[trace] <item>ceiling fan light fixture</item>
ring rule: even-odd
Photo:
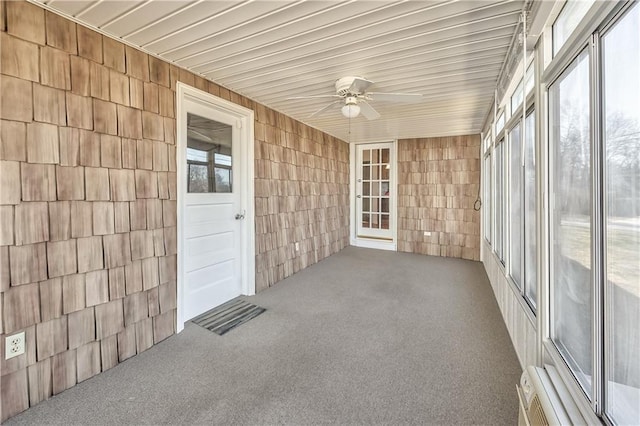
[[[357,117],[360,113],[361,109],[359,105],[357,104],[357,100],[353,97],[346,97],[346,103],[341,109],[343,116],[347,118],[353,118]]]

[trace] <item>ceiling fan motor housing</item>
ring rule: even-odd
[[[359,90],[359,88],[354,86],[354,81],[358,80],[363,82],[370,83],[368,81],[360,77],[351,76],[348,76],[337,79],[335,83],[336,93],[341,96],[351,96],[363,94],[364,90]]]

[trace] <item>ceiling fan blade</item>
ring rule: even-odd
[[[305,96],[289,97],[285,99],[287,100],[291,100],[310,99],[314,99],[333,98],[343,98],[340,96],[335,94],[333,95],[325,95]]]
[[[405,102],[403,103],[416,103],[421,101],[423,96],[422,94],[402,93],[392,93],[372,92],[368,92],[366,96],[369,96],[371,100],[378,101]]]
[[[362,100],[357,104],[360,106],[361,112],[368,120],[374,120],[380,118],[380,114],[369,104],[366,101]]]
[[[349,92],[353,93],[357,93],[361,94],[365,92],[368,87],[373,84],[373,82],[362,78],[356,77],[349,88]]]
[[[315,112],[311,115],[310,114],[309,118],[312,118],[321,114],[327,110],[338,104],[342,104],[342,100],[338,100],[333,102],[332,102],[320,109]]]

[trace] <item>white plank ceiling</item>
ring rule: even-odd
[[[282,1],[274,0],[208,1],[38,0],[51,9],[201,75],[217,83],[346,141],[378,140],[478,133],[491,107],[497,79],[518,21],[523,1],[468,1],[354,1]],[[312,118],[311,114],[329,103],[330,99],[286,100],[293,96],[334,95],[334,80],[347,75],[361,76],[375,82],[370,91],[420,93],[424,95],[421,103],[405,104],[376,101],[371,103],[382,116],[369,122],[362,115],[350,120],[342,116],[338,107]]]

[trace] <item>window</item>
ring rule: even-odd
[[[187,192],[192,193],[232,193],[232,130],[231,126],[189,113],[188,118],[187,145],[186,155],[187,163]]]
[[[605,412],[612,421],[619,424],[640,424],[640,156],[640,31],[640,6],[637,5],[602,38],[603,66],[603,91],[604,151],[603,155],[604,175],[604,222],[605,332],[604,349],[605,397]]]
[[[588,397],[592,397],[592,359],[593,289],[591,277],[591,180],[589,54],[585,49],[549,89],[551,173],[552,207],[550,214],[551,237],[550,257],[551,277],[551,338]]]
[[[553,25],[552,31],[553,43],[553,55],[557,54],[566,41],[582,19],[586,14],[591,6],[594,2],[594,0],[568,0]]]
[[[499,259],[504,263],[504,224],[504,172],[503,155],[504,144],[502,140],[495,148],[495,201],[494,205],[495,225],[495,234],[494,249]]]
[[[482,221],[484,237],[487,242],[491,245],[492,237],[491,233],[492,231],[492,190],[493,184],[492,157],[491,152],[492,148],[490,129],[483,142],[483,149],[485,153],[484,162],[483,181]]]
[[[522,166],[521,143],[522,145],[520,125],[519,122],[511,131],[509,135],[509,192],[510,196],[509,215],[510,232],[509,251],[509,255],[510,275],[517,287],[522,289],[522,218],[522,187],[521,183],[523,170]]]
[[[504,127],[505,123],[505,115],[503,111],[498,117],[496,121],[495,128],[496,126],[495,132],[496,137]]]
[[[523,81],[522,79],[514,91],[513,95],[511,97],[511,109],[512,113],[517,110],[517,109],[522,103],[524,98],[523,87]]]
[[[524,277],[525,297],[535,312],[537,304],[537,232],[536,210],[537,208],[536,199],[537,195],[536,188],[535,155],[535,113],[533,112],[526,117],[525,123],[524,150],[524,187],[523,189],[524,195]]]
[[[535,87],[533,63],[529,67],[523,79],[509,82],[517,88],[506,99],[506,111],[516,115],[509,118],[503,109],[496,117],[493,128],[500,139],[483,158],[490,189],[484,188],[488,219],[484,220],[485,235],[498,259],[506,266],[505,273],[534,313],[542,316],[544,327],[536,332],[545,349],[544,360],[552,359],[562,378],[574,377],[565,383],[575,396],[582,391],[581,410],[590,408],[606,425],[640,425],[640,34],[640,3],[636,1],[594,5],[594,0],[568,0],[553,26],[553,52],[558,52],[569,37],[573,37],[572,46],[548,65],[544,83],[548,116],[540,117],[533,108],[522,117],[526,98]],[[547,234],[542,234],[537,219],[537,210],[544,211]],[[548,260],[548,268],[539,268],[539,244],[548,244],[540,250]],[[548,123],[548,135],[535,135],[540,121]],[[608,19],[603,12],[601,22],[595,22],[595,10],[612,14]],[[513,326],[516,320],[505,310],[505,321]],[[549,183],[544,191],[538,191],[537,181]],[[536,152],[541,157],[548,170],[536,163]],[[594,19],[584,19],[590,8]],[[581,39],[571,35],[578,27]],[[538,203],[549,201],[543,210]],[[518,336],[512,335],[517,346]]]
[[[224,154],[218,153],[214,153],[214,166],[215,182],[216,192],[231,192],[231,170],[232,162],[231,155]]]
[[[604,32],[596,31],[593,37],[600,49],[591,46],[578,55],[560,77],[549,88],[551,170],[550,255],[551,262],[550,285],[551,339],[590,401],[594,402],[598,414],[614,424],[640,424],[640,308],[640,77],[640,4],[630,3],[625,13]],[[590,133],[594,125],[602,131]],[[591,63],[599,64],[599,68],[591,68]]]
[[[527,70],[525,78],[525,95],[527,95],[533,90],[535,83],[535,81],[534,68],[532,63]]]
[[[491,138],[490,129],[489,131],[483,142],[483,152],[485,152],[485,153],[490,150],[491,146]]]
[[[528,68],[524,79],[520,81],[520,82],[514,91],[511,97],[511,113],[513,114],[522,104],[525,96],[529,94],[534,87],[535,82],[534,79],[534,74],[533,63]],[[522,90],[524,85],[524,91]]]
[[[492,177],[493,177],[491,159],[492,159],[490,151],[484,159],[484,186],[483,205],[484,209],[483,216],[484,236],[488,243],[491,243],[491,219],[492,201],[491,197]]]
[[[509,134],[509,173],[508,178],[509,196],[509,214],[508,221],[510,225],[509,242],[509,275],[535,313],[537,301],[537,281],[536,228],[535,151],[535,117],[532,111],[526,118],[523,126],[522,121],[517,122]],[[524,136],[522,131],[524,127]]]

